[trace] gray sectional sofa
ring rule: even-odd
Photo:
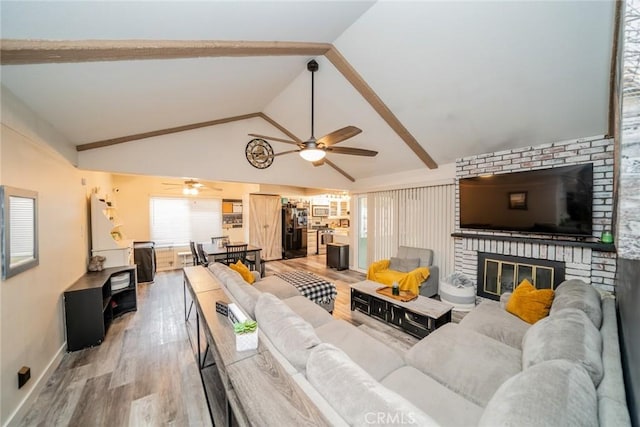
[[[261,342],[297,381],[332,425],[519,426],[630,426],[622,376],[614,299],[609,296],[602,297],[595,288],[580,281],[567,281],[558,287],[550,316],[530,326],[504,310],[499,302],[485,301],[466,316],[460,324],[446,324],[420,341],[403,356],[348,322],[334,318],[325,310],[289,289],[272,286],[268,291],[261,292],[259,282],[254,286],[247,285],[237,273],[220,264],[213,264],[208,268],[226,288],[228,294],[250,316],[258,321]]]

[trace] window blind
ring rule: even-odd
[[[10,196],[10,244],[10,252],[13,263],[14,258],[18,259],[31,258],[35,257],[34,251],[35,247],[34,222],[35,206],[34,199],[30,198]]]
[[[200,242],[211,242],[211,237],[222,235],[222,199],[151,197],[150,202],[150,238],[159,246],[173,246],[188,245],[189,241]]]

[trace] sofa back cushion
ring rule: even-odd
[[[544,361],[562,359],[568,360],[582,365],[589,374],[595,386],[599,384],[603,376],[602,351],[602,338],[600,333],[591,322],[584,312],[575,308],[567,308],[556,312],[550,316],[539,321],[528,330],[523,339],[523,369],[527,369]]]
[[[412,247],[404,246],[399,246],[397,252],[396,257],[401,259],[420,258],[420,267],[427,267],[433,265],[433,251],[430,249]]]
[[[581,365],[564,360],[553,360],[538,364],[509,379],[498,389],[489,402],[481,418],[479,425],[488,427],[501,426],[568,426],[595,427],[599,425],[598,420],[597,400],[595,388],[587,373]]]
[[[264,293],[259,298],[255,307],[256,319],[259,327],[283,356],[299,371],[304,371],[311,348],[321,343],[312,326],[295,313],[283,302],[272,294]]]
[[[602,321],[601,296],[599,292],[592,286],[578,279],[566,280],[558,286],[555,291],[555,297],[551,307],[550,314],[565,308],[576,308],[585,312],[596,328],[600,329]]]
[[[252,318],[255,318],[255,314],[254,310],[256,302],[262,293],[256,289],[245,281],[239,273],[231,269],[226,265],[218,263],[214,263],[208,267],[214,274],[225,286],[228,292],[248,315]]]
[[[407,400],[382,385],[348,357],[345,353],[333,345],[323,342],[312,350],[307,363],[306,372],[307,378],[314,387],[345,420],[350,426],[403,425],[438,426],[435,421]]]

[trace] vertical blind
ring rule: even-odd
[[[222,235],[222,199],[151,197],[150,202],[150,238],[159,246],[174,245],[172,246],[187,245],[190,241],[201,242],[210,242],[212,237]]]
[[[450,234],[454,232],[455,216],[455,184],[444,185],[367,193],[367,226],[368,230],[367,249],[367,259],[369,264],[374,261],[389,258],[396,255],[398,246],[408,246],[432,249],[434,253],[434,265],[439,266],[441,278],[454,271],[454,240]]]
[[[31,198],[10,196],[9,208],[10,228],[10,247],[11,263],[26,259],[31,259],[35,257],[35,200]]]

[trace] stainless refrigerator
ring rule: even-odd
[[[298,208],[292,205],[286,205],[282,207],[282,237],[283,259],[301,257],[307,257],[307,238],[308,208]]]

